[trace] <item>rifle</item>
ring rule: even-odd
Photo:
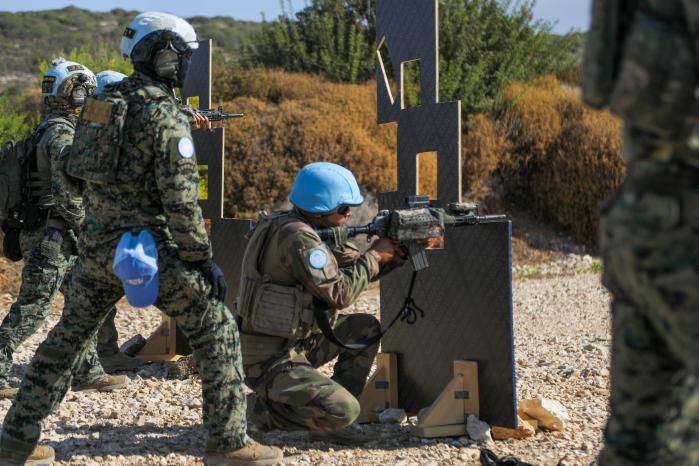
[[[241,118],[246,115],[243,113],[224,113],[223,108],[220,106],[217,110],[215,109],[195,110],[203,116],[208,118],[212,122],[216,122],[236,118]]]
[[[405,209],[391,211],[383,210],[367,225],[352,227],[345,226],[329,229],[317,230],[318,234],[322,240],[326,241],[334,239],[340,228],[340,236],[353,237],[361,234],[391,239],[401,244],[408,250],[413,267],[417,272],[429,266],[423,247],[417,241],[435,238],[441,239],[442,245],[446,226],[461,226],[500,222],[507,220],[507,215],[479,215],[477,205],[469,203],[453,203],[448,205],[446,209],[430,207],[430,202],[428,196],[419,195],[407,197]]]
[[[374,336],[352,344],[347,344],[339,340],[329,322],[325,311],[319,308],[314,309],[316,322],[323,333],[332,343],[343,348],[354,350],[364,349],[378,342],[393,326],[399,319],[411,325],[416,323],[418,319],[425,316],[425,312],[412,297],[418,273],[429,266],[424,246],[417,241],[439,238],[442,247],[446,227],[472,225],[507,221],[507,215],[479,215],[476,204],[464,203],[453,203],[444,208],[430,207],[429,196],[419,195],[406,198],[406,208],[392,211],[382,210],[368,225],[355,227],[341,226],[334,228],[315,230],[323,241],[336,240],[343,237],[348,238],[363,234],[391,239],[401,244],[408,252],[413,272],[407,296],[401,309],[384,329]]]

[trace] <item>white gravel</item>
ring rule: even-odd
[[[514,299],[518,398],[548,397],[564,404],[571,417],[567,430],[560,433],[538,433],[534,439],[490,442],[487,446],[500,455],[511,454],[534,464],[555,465],[564,458],[563,465],[594,465],[607,412],[609,344],[608,295],[601,285],[596,261],[582,256],[570,256],[565,261],[537,266],[535,273],[520,270],[514,283]],[[201,387],[198,379],[166,380],[167,364],[160,363],[147,366],[138,373],[132,373],[130,387],[110,394],[69,392],[61,408],[45,422],[43,439],[57,450],[57,464],[86,465],[99,464],[148,465],[201,464],[204,446],[201,407]],[[410,436],[408,423],[401,425],[370,425],[362,428],[375,434],[377,440],[362,449],[307,442],[305,434],[274,432],[255,437],[284,448],[285,464],[306,465],[478,465],[479,446],[465,438],[453,439],[421,440]],[[122,303],[116,319],[122,343],[136,333],[146,336],[158,326],[159,312],[135,310]],[[37,334],[16,352],[12,383],[17,384],[36,347],[59,318],[63,301],[59,298],[50,317]],[[379,294],[374,290],[365,295],[354,308],[359,311],[376,313]],[[4,316],[14,298],[11,294],[0,292],[0,316]],[[4,415],[11,401],[0,401],[0,414]]]

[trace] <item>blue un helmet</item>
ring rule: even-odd
[[[156,12],[146,12],[138,15],[125,29],[121,43],[121,52],[123,56],[131,59],[135,69],[174,87],[181,87],[184,83],[193,51],[199,48],[194,28],[185,20],[168,13]]]
[[[94,92],[95,96],[101,94],[106,86],[120,81],[127,77],[126,75],[116,71],[108,70],[104,71],[100,72],[96,75],[97,86]]]
[[[324,215],[333,213],[343,206],[357,206],[362,204],[364,200],[354,175],[348,170],[340,165],[324,162],[308,164],[297,175],[290,194],[290,200],[294,206],[305,212]]]
[[[46,103],[50,105],[67,105],[74,108],[81,107],[84,103],[86,98],[91,95],[96,85],[96,79],[94,73],[85,66],[75,62],[67,60],[61,57],[53,59],[47,73],[42,80],[41,90]]]

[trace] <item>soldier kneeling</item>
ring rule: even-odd
[[[241,344],[247,385],[255,392],[254,406],[249,400],[249,417],[259,429],[309,430],[313,439],[355,445],[372,440],[347,429],[359,415],[360,407],[357,398],[362,392],[378,349],[378,341],[356,349],[344,348],[335,343],[360,343],[380,333],[380,324],[374,316],[367,314],[339,314],[338,310],[350,306],[371,283],[403,261],[401,247],[387,239],[378,239],[364,255],[352,244],[338,237],[332,244],[323,243],[315,229],[340,227],[351,217],[351,207],[361,205],[364,201],[352,172],[338,165],[327,163],[314,163],[303,168],[297,176],[290,195],[294,210],[263,217],[254,230],[244,256],[237,311],[241,324]],[[337,357],[331,379],[316,369]],[[318,325],[319,318],[331,322],[323,332]]]

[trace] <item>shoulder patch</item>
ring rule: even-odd
[[[317,247],[310,251],[308,258],[310,266],[316,269],[320,270],[324,269],[327,264],[329,259],[327,254],[325,250],[321,247]]]
[[[193,157],[195,152],[193,141],[189,137],[184,137],[179,140],[177,145],[179,156],[185,159],[189,159]]]

